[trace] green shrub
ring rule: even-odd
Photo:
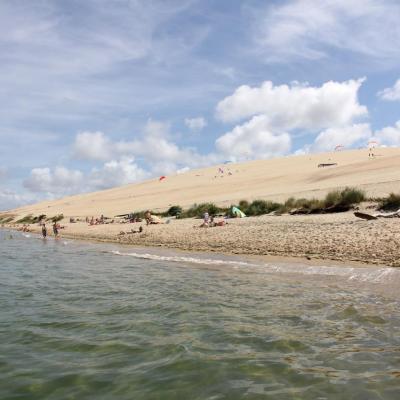
[[[366,196],[364,191],[354,188],[346,187],[345,189],[340,192],[340,202],[337,204],[344,206],[353,206],[351,205],[357,204],[365,200]]]
[[[168,210],[166,214],[168,215],[166,216],[178,216],[182,214],[182,207],[175,205],[176,206],[171,206]]]
[[[246,215],[250,216],[254,216],[267,214],[280,208],[281,204],[275,202],[263,200],[254,200],[245,210],[241,209]]]
[[[331,207],[336,205],[340,203],[341,199],[341,195],[340,191],[336,190],[334,191],[332,191],[327,194],[324,201],[325,205],[325,207]]]
[[[195,217],[200,218],[205,214],[203,213],[207,212],[211,215],[216,215],[218,214],[227,211],[224,209],[219,207],[212,203],[203,203],[198,205],[196,204],[194,205],[190,208],[182,213],[182,217],[186,218],[190,218]]]
[[[14,217],[13,215],[7,214],[2,214],[4,215],[0,215],[0,223],[8,223],[12,221],[13,221]]]
[[[30,214],[16,221],[18,223],[26,224],[30,224],[33,223],[34,219],[33,215],[31,214]]]
[[[49,220],[52,221],[54,224],[54,222],[58,222],[62,220],[63,218],[64,220],[64,218],[63,214],[58,214],[60,215],[57,215],[46,220],[49,221]]]
[[[240,200],[239,203],[238,208],[243,211],[243,212],[247,214],[246,212],[249,207],[250,203],[246,200]]]
[[[395,193],[391,193],[388,197],[381,199],[379,203],[379,209],[387,211],[397,211],[400,207],[400,195],[394,194]]]

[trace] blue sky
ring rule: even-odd
[[[0,210],[36,201],[126,184],[164,174],[170,174],[229,160],[236,161],[331,150],[339,143],[348,148],[366,147],[369,140],[373,139],[386,146],[400,146],[400,47],[400,3],[395,0],[328,0],[246,1],[224,0],[137,1],[121,0],[54,1],[2,0],[0,6]]]

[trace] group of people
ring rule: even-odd
[[[206,211],[203,216],[203,222],[199,227],[205,228],[212,227],[223,226],[227,224],[227,223],[225,220],[217,221],[214,220],[214,216],[210,216],[208,212],[209,211]]]
[[[58,238],[59,236],[59,230],[61,227],[59,226],[61,225],[56,222],[54,222],[52,226],[53,233],[55,238]],[[45,238],[47,237],[47,228],[45,223],[42,223],[42,237]]]

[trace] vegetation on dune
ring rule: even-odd
[[[379,200],[379,209],[385,211],[397,211],[400,207],[400,195],[393,193],[389,193],[391,194],[387,197]]]
[[[14,218],[14,216],[9,214],[2,214],[4,215],[0,215],[0,223],[3,223],[1,224],[12,222]]]
[[[62,221],[60,220],[64,219],[64,215],[62,214],[57,215],[49,218],[48,217],[46,221],[57,222]]]
[[[33,214],[29,214],[16,221],[17,223],[22,224],[30,224],[34,223],[34,218]]]
[[[182,207],[175,205],[176,206],[171,206],[166,213],[166,216],[176,216],[176,217],[181,215],[183,210],[182,211]]]

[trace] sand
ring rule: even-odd
[[[400,192],[400,148],[378,148],[374,159],[369,159],[367,149],[262,160],[238,164],[228,164],[190,171],[185,174],[170,176],[161,181],[157,179],[98,192],[68,197],[59,200],[44,202],[11,211],[21,217],[28,214],[53,216],[62,213],[67,217],[99,216],[103,214],[109,217],[121,214],[148,209],[155,211],[164,211],[172,205],[179,205],[186,208],[196,203],[209,202],[227,206],[242,199],[253,200],[258,198],[283,201],[292,196],[309,198],[316,197],[321,198],[329,191],[338,187],[353,186],[364,189],[370,197],[386,196],[390,192]],[[337,166],[318,168],[318,163],[335,162]],[[223,168],[224,174],[218,172],[219,167]]]
[[[356,262],[386,266],[400,266],[400,218],[367,221],[356,218],[351,212],[320,215],[276,216],[264,216],[227,220],[228,224],[222,227],[204,228],[197,228],[202,221],[198,219],[188,219],[178,220],[171,218],[168,224],[146,226],[144,223],[113,224],[89,226],[83,222],[62,224],[66,227],[61,230],[61,237],[67,238],[103,241],[140,246],[153,246],[186,250],[248,255],[291,257],[316,260],[331,260],[345,262]],[[132,229],[137,231],[140,225],[144,228],[143,233],[129,233]],[[40,226],[31,225],[32,232],[40,233]],[[48,226],[49,236],[52,236],[50,223]],[[120,231],[128,232],[124,235],[119,235]]]
[[[99,240],[141,246],[158,246],[186,250],[269,256],[285,256],[321,260],[351,261],[391,266],[400,266],[400,218],[367,221],[356,218],[352,212],[334,214],[299,216],[266,216],[227,220],[229,225],[213,228],[193,228],[202,221],[193,219],[178,220],[171,218],[168,224],[147,226],[143,223],[129,224],[113,224],[90,226],[84,222],[68,223],[69,217],[80,218],[103,215],[110,217],[120,214],[147,209],[162,211],[175,204],[188,207],[195,203],[210,201],[220,205],[229,205],[241,199],[253,200],[258,198],[282,201],[290,197],[321,198],[330,190],[347,186],[354,186],[365,190],[369,197],[387,196],[391,192],[400,193],[400,148],[383,148],[376,150],[376,158],[368,159],[368,150],[359,150],[284,158],[223,165],[224,173],[218,173],[218,166],[167,177],[163,181],[153,180],[99,192],[69,197],[12,210],[11,213],[20,217],[30,214],[51,216],[62,213],[67,217],[61,223],[66,226],[61,232],[62,236],[79,239]],[[141,224],[145,232],[119,235],[121,231],[137,230]],[[335,162],[338,166],[318,168],[318,163]],[[31,225],[32,231],[39,232],[41,227]]]

